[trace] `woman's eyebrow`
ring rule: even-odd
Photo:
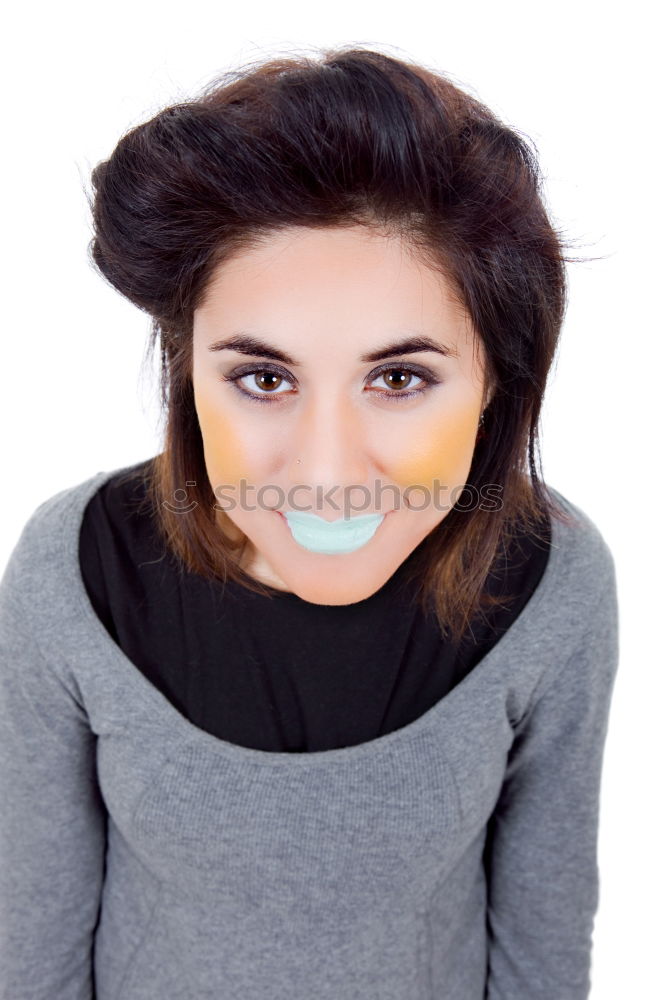
[[[406,339],[393,341],[378,349],[360,356],[360,362],[367,363],[378,361],[395,356],[423,352],[435,352],[447,357],[459,357],[458,352],[453,348],[439,343],[430,337],[422,336],[411,336]],[[206,348],[213,352],[231,350],[248,355],[269,358],[294,367],[300,367],[301,363],[279,349],[252,335],[238,333],[226,339],[215,341]]]

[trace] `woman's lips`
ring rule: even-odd
[[[284,520],[297,544],[309,551],[320,554],[345,554],[356,551],[366,545],[372,538],[387,516],[382,513],[374,513],[347,518],[341,517],[331,523],[309,512],[295,511],[276,511]]]

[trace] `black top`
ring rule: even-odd
[[[458,646],[443,639],[433,614],[425,616],[416,601],[410,602],[403,576],[418,547],[375,594],[356,603],[337,607],[312,604],[291,593],[277,592],[275,598],[255,594],[233,580],[218,584],[186,570],[158,537],[149,512],[138,513],[137,506],[146,494],[141,475],[146,463],[142,461],[130,481],[126,470],[108,479],[86,506],[80,536],[79,558],[84,583],[94,609],[114,641],[149,681],[194,725],[227,742],[266,751],[311,752],[356,745],[401,728],[419,718],[467,675],[507,630],[529,600],[544,573],[550,550],[550,523],[544,524],[543,541],[526,534],[512,544],[504,573],[489,576],[490,593],[516,595],[499,607],[485,612],[487,623],[477,620]]]

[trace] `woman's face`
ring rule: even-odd
[[[440,274],[413,260],[400,240],[356,226],[331,230],[292,228],[273,236],[261,247],[220,265],[194,318],[193,387],[208,477],[220,508],[215,516],[227,537],[249,539],[241,564],[252,577],[315,604],[340,605],[357,602],[374,594],[446,515],[468,478],[483,401],[483,350],[467,318]],[[399,349],[396,343],[419,338],[433,342],[429,350]]]

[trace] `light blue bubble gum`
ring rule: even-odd
[[[345,554],[359,549],[370,541],[384,518],[385,514],[371,514],[348,518],[341,518],[334,522],[328,522],[316,515],[307,512],[291,511],[285,514],[292,535],[297,543],[310,551],[322,554]]]

